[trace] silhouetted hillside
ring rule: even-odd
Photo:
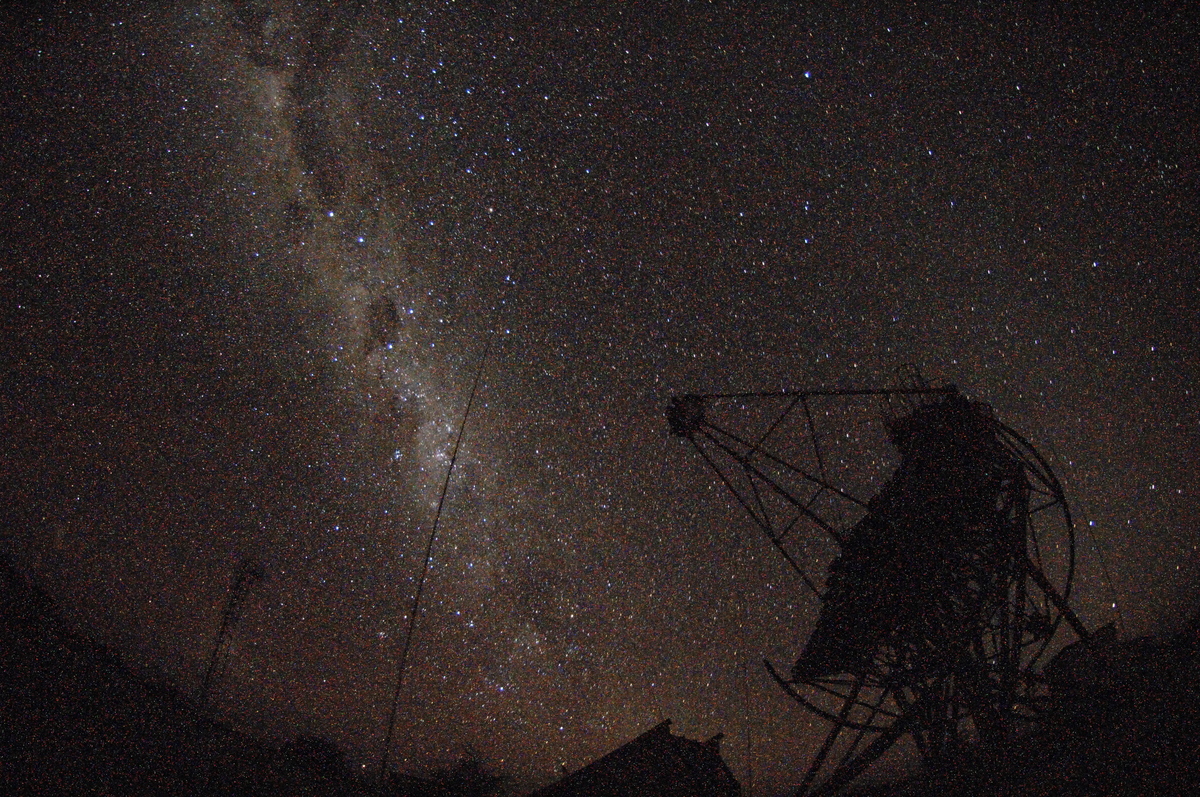
[[[493,794],[500,779],[486,773],[477,763],[468,762],[432,781],[409,776],[394,779],[387,790],[350,772],[339,747],[324,738],[303,735],[280,747],[208,719],[167,682],[136,675],[110,651],[69,631],[51,600],[0,559],[0,741],[0,781],[5,795],[145,794],[308,795],[315,797],[377,794],[438,797],[453,794]]]

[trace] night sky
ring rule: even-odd
[[[180,3],[5,14],[3,121],[3,550],[77,622],[138,666],[161,669],[191,694],[198,690],[238,563],[262,564],[213,698],[222,717],[268,734],[325,733],[370,767],[378,761],[398,653],[438,493],[476,371],[484,368],[442,517],[403,694],[393,762],[417,769],[473,751],[496,768],[536,782],[577,767],[670,716],[675,731],[699,739],[725,731],[724,755],[745,784],[748,733],[757,794],[797,779],[819,735],[761,669],[764,655],[787,666],[814,620],[816,605],[685,442],[669,437],[663,411],[673,393],[890,385],[906,363],[985,402],[1040,449],[1063,480],[1081,532],[1080,612],[1091,626],[1120,621],[1126,635],[1172,628],[1200,607],[1198,365],[1200,21],[1166,11],[1096,15],[1057,4],[1032,14],[967,7],[775,11],[717,3],[562,8],[559,4]]]

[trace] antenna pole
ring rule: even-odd
[[[262,578],[263,574],[258,566],[242,562],[230,589],[218,632],[206,670],[201,690],[201,706],[207,708],[211,689],[214,681],[223,669],[226,639],[231,627],[240,620],[241,610],[248,590],[252,583]]]
[[[475,377],[453,449],[427,542],[424,559],[408,620],[408,624],[396,675],[387,730],[381,757],[380,782],[386,781],[390,753],[403,683],[421,599],[431,561],[433,548],[449,485],[467,422],[469,418],[485,366],[491,342],[484,352]]]

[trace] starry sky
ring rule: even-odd
[[[666,718],[694,739],[725,731],[724,755],[744,784],[751,764],[757,794],[795,781],[820,733],[763,673],[763,656],[787,664],[814,620],[816,605],[684,442],[669,437],[663,411],[673,393],[887,386],[910,363],[933,383],[954,382],[1034,442],[1063,480],[1081,532],[1080,614],[1093,626],[1117,621],[1128,635],[1172,628],[1197,609],[1200,432],[1197,409],[1199,20],[1170,10],[1093,13],[1061,4],[1003,11],[971,5],[762,7],[742,4],[216,3],[66,5],[46,13],[4,11],[3,152],[3,549],[82,628],[193,693],[199,688],[230,584],[242,563],[261,564],[267,578],[251,587],[212,701],[223,717],[268,734],[328,734],[365,766],[378,761],[400,645],[437,499],[474,377],[483,370],[441,519],[400,707],[393,762],[417,769],[471,752],[531,783],[577,767]]]

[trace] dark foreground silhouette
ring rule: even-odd
[[[324,738],[302,735],[282,745],[269,742],[208,719],[163,678],[134,673],[108,650],[69,631],[49,599],[0,559],[0,792],[6,795],[267,795],[433,797],[494,795],[504,791],[505,781],[473,760],[426,778],[396,774],[384,785],[351,771],[340,748]],[[928,772],[901,782],[859,786],[848,793],[862,795],[1039,795],[1066,797],[1089,795],[1169,795],[1193,793],[1200,776],[1200,617],[1174,633],[1122,641],[1108,629],[1061,652],[1044,672],[1051,703],[1044,719],[1031,732],[985,758],[956,760],[941,772]],[[665,723],[537,794],[542,795],[737,795],[738,786],[721,761],[715,740],[697,742],[673,736]]]
[[[431,797],[466,794],[481,797],[497,793],[504,780],[471,759],[426,778],[397,774],[385,784],[351,771],[342,752],[332,741],[305,734],[281,744],[269,742],[210,719],[162,677],[135,673],[108,649],[69,631],[50,599],[0,558],[0,793],[7,795],[228,795],[232,797],[265,795]]]
[[[1195,793],[1200,779],[1200,616],[1173,633],[1120,641],[1110,627],[1062,651],[1044,673],[1051,701],[1044,719],[1025,736],[984,757],[959,759],[940,772],[928,772],[903,782],[865,786],[851,790],[848,794],[879,797],[886,795],[1045,795],[1049,797],[1083,797],[1087,795],[1178,795]]]
[[[688,739],[671,733],[668,719],[601,758],[530,795],[530,797],[619,797],[623,795],[660,795],[674,797],[741,797],[740,786],[720,754],[719,745],[722,738],[719,734],[704,742]]]

